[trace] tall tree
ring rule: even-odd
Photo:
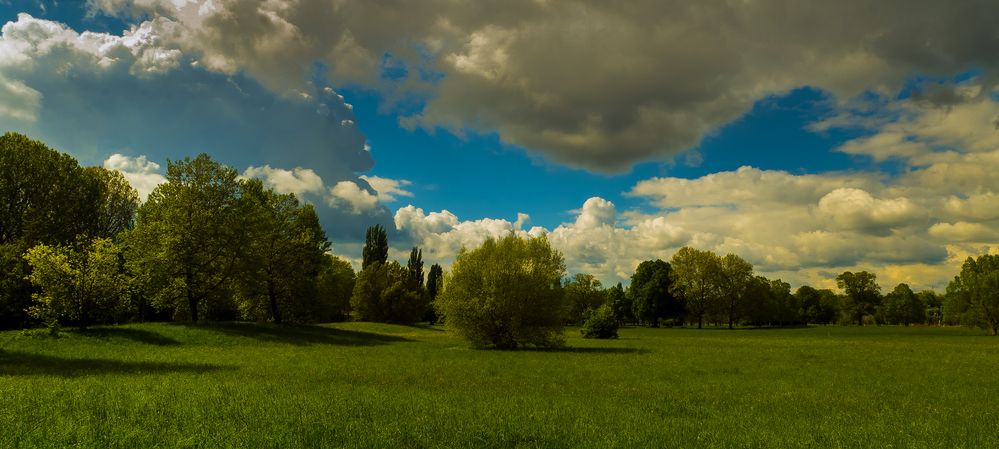
[[[443,271],[441,266],[435,263],[431,267],[427,277],[427,290],[431,300],[435,300],[442,289],[443,285]]]
[[[622,283],[618,282],[617,285],[608,288],[606,292],[607,302],[610,306],[614,314],[615,318],[619,324],[634,322],[635,319],[632,301],[625,292]]]
[[[670,263],[658,259],[641,262],[632,276],[629,293],[635,318],[653,327],[658,327],[661,319],[678,319],[682,316],[683,308],[671,289],[673,281],[673,273]]]
[[[245,228],[245,242],[241,250],[239,260],[239,279],[240,305],[245,317],[262,318],[266,316],[278,324],[287,319],[300,322],[313,320],[317,299],[316,281],[324,261],[323,254],[331,248],[312,205],[301,205],[293,194],[277,194],[271,189],[265,189],[260,180],[249,180],[244,183],[238,226]]]
[[[424,275],[423,268],[424,264],[422,258],[422,250],[416,247],[413,247],[407,265],[408,270],[411,283],[415,286],[416,290],[419,291],[424,287]]]
[[[729,254],[719,259],[719,277],[721,290],[720,303],[720,309],[728,323],[728,328],[732,329],[745,311],[750,283],[753,277],[753,266],[749,262],[734,254]]]
[[[376,262],[364,269],[358,274],[351,300],[355,320],[394,323],[415,323],[421,318],[425,310],[424,296],[412,288],[409,270],[394,260],[386,263]]]
[[[715,254],[709,251],[703,251],[688,247],[682,247],[673,257],[671,261],[674,278],[672,289],[674,293],[682,297],[691,317],[696,319],[700,330],[703,326],[703,322],[706,315],[717,304],[720,293],[718,278],[721,269],[719,259]]]
[[[875,312],[876,308],[880,301],[880,287],[876,282],[876,275],[867,271],[853,272],[846,271],[836,278],[838,288],[844,290],[847,300],[843,307],[845,312],[862,327],[864,316]]]
[[[242,186],[234,169],[220,164],[204,153],[194,158],[168,162],[167,182],[158,186],[139,209],[135,230],[130,233],[126,257],[132,273],[137,275],[145,291],[159,307],[172,307],[192,321],[200,320],[200,307],[205,301],[220,298],[225,292],[226,282],[232,278],[239,250],[245,242],[239,215]]]
[[[926,308],[919,296],[906,284],[900,283],[889,293],[884,298],[879,309],[879,314],[882,320],[890,324],[902,324],[907,326],[913,323],[923,322],[925,320]]]
[[[428,274],[426,283],[427,305],[426,311],[424,314],[424,320],[434,325],[437,321],[437,307],[436,300],[439,294],[443,289],[443,271],[441,266],[435,263],[431,267]]]
[[[116,239],[123,232],[133,227],[136,212],[139,204],[137,191],[133,188],[121,173],[100,167],[87,167],[84,171],[84,176],[92,185],[93,220],[86,233],[93,238],[105,238]]]
[[[962,270],[950,283],[947,288],[947,302],[945,308],[948,315],[955,315],[959,317],[962,324],[973,326],[979,326],[989,330],[991,335],[996,336],[999,332],[999,255],[982,255],[975,259],[969,257],[962,266]]]
[[[356,282],[356,274],[349,262],[329,254],[323,254],[324,261],[319,274],[318,284],[319,309],[316,319],[321,322],[342,321],[349,317],[351,296]]]
[[[601,282],[592,275],[588,274],[578,273],[571,279],[566,284],[563,290],[565,301],[568,308],[566,318],[568,323],[582,324],[589,313],[604,304],[605,300],[605,296]]]
[[[375,262],[386,263],[388,255],[388,248],[387,234],[385,228],[379,224],[377,224],[368,228],[366,234],[365,243],[362,254],[362,270]]]

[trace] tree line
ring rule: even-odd
[[[549,345],[560,341],[556,330],[567,324],[580,325],[585,336],[615,337],[619,325],[674,326],[778,326],[843,323],[870,324],[965,324],[985,327],[995,335],[999,322],[999,255],[968,259],[943,296],[930,290],[915,293],[904,283],[883,295],[872,272],[844,272],[835,279],[840,292],[803,286],[793,292],[787,282],[757,275],[750,263],[739,256],[683,247],[669,261],[651,260],[639,264],[627,288],[620,283],[606,288],[590,273],[566,277],[564,259],[543,237],[489,239],[481,247],[462,249],[448,274],[436,263],[425,274],[422,250],[413,247],[406,265],[389,260],[387,232],[379,224],[368,229],[359,273],[346,261],[333,255],[314,208],[291,194],[280,194],[203,154],[168,163],[166,180],[140,205],[137,194],[120,173],[99,167],[81,167],[75,159],[19,134],[0,135],[0,326],[8,328],[35,326],[86,325],[148,320],[252,320],[279,323],[327,322],[349,319],[395,323],[445,322],[476,343],[513,347],[523,343]]]

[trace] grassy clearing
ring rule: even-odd
[[[558,351],[474,351],[440,329],[356,323],[317,327],[286,328],[240,323],[208,325],[144,324],[70,332],[60,339],[22,336],[19,332],[0,332],[0,447],[139,447],[297,447],[910,447],[994,447],[999,438],[999,340],[975,331],[955,328],[827,327],[775,330],[622,329],[620,341],[582,340],[570,329],[569,348]]]

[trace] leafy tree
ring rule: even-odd
[[[822,295],[819,290],[807,285],[803,285],[796,290],[794,295],[799,306],[799,315],[804,323],[806,324],[819,322],[819,316],[821,313],[821,301]]]
[[[321,322],[342,321],[348,318],[351,307],[351,298],[356,280],[356,275],[350,263],[344,260],[329,254],[324,254],[318,278],[318,288],[319,308],[316,318]]]
[[[15,243],[0,244],[0,328],[15,328],[27,326],[32,319],[26,311],[32,304],[32,288],[26,277],[31,269],[24,257],[25,250],[20,242]]]
[[[411,251],[410,257],[407,263],[407,267],[409,274],[410,281],[415,287],[417,291],[421,290],[424,285],[424,275],[423,268],[424,264],[422,258],[422,250],[414,246]]]
[[[769,325],[775,322],[778,312],[776,301],[770,280],[763,276],[754,276],[749,282],[747,288],[747,296],[751,301],[747,306],[745,318],[749,323],[756,326]]]
[[[771,319],[775,321],[781,326],[799,322],[800,318],[798,312],[800,308],[791,292],[790,284],[779,279],[769,280],[771,293],[770,297],[773,305],[772,308],[773,315]]]
[[[629,292],[635,319],[657,328],[661,319],[681,319],[683,312],[683,307],[676,297],[671,289],[673,282],[671,265],[664,261],[658,259],[641,262],[632,277]]]
[[[201,318],[200,307],[207,301],[217,300],[222,304],[227,297],[227,284],[232,278],[240,248],[246,243],[240,220],[242,185],[235,170],[217,163],[204,153],[193,159],[186,159],[168,163],[167,182],[158,186],[139,209],[136,227],[129,235],[126,257],[129,270],[137,276],[145,294],[160,308],[171,307],[177,316],[197,321]]]
[[[602,305],[605,301],[604,291],[601,282],[591,275],[581,273],[576,275],[564,286],[564,296],[568,309],[566,318],[567,322],[581,324],[584,320],[589,311],[594,310]]]
[[[312,205],[301,205],[293,194],[277,194],[271,189],[265,189],[260,180],[250,180],[244,183],[239,226],[244,228],[245,241],[239,256],[239,280],[240,305],[244,317],[258,319],[268,318],[279,324],[283,321],[305,322],[314,320],[318,305],[316,282],[324,260],[323,254],[331,248]]]
[[[927,324],[938,325],[942,323],[943,313],[942,314],[943,297],[932,290],[924,290],[918,293],[918,295],[921,302],[926,306],[925,312]]]
[[[917,323],[925,321],[926,307],[920,299],[911,289],[907,284],[900,283],[889,293],[884,298],[881,304],[880,311],[883,320],[890,324],[903,324],[907,326],[912,323]]]
[[[512,233],[500,239],[488,239],[478,248],[471,250],[463,248],[459,253],[438,299],[438,310],[447,326],[476,346],[492,345],[499,348],[514,348],[524,345],[547,347],[558,346],[564,343],[563,327],[564,309],[560,282],[565,273],[564,257],[551,246],[546,236],[519,238]]]
[[[63,319],[68,319],[84,327],[102,318],[106,321],[116,316],[123,307],[127,281],[120,268],[118,248],[108,239],[96,239],[75,249],[67,246],[52,246],[40,244],[27,251],[25,258],[31,267],[30,282],[39,289],[33,296],[35,303],[28,311],[33,316],[47,322]]]
[[[7,133],[0,137],[0,245],[21,241],[26,249],[40,243],[53,245],[73,243],[78,235],[86,234],[87,228],[92,222],[96,207],[92,203],[94,191],[74,158],[49,148],[40,142],[15,133]]]
[[[363,248],[362,258],[362,270],[375,262],[386,263],[388,256],[388,245],[386,229],[380,225],[375,225],[368,228],[366,234],[365,244]]]
[[[93,220],[86,233],[90,238],[106,238],[115,239],[123,232],[133,227],[136,212],[139,204],[137,191],[133,188],[121,173],[100,167],[88,167],[83,171],[84,177],[90,182],[92,190]]]
[[[864,316],[875,312],[876,308],[880,301],[880,287],[876,282],[876,275],[865,271],[861,271],[856,273],[847,271],[836,277],[837,286],[845,292],[847,301],[843,305],[843,311],[850,317],[862,326]]]
[[[440,265],[435,263],[431,267],[427,277],[426,288],[428,299],[428,305],[426,313],[424,315],[424,320],[432,324],[437,323],[436,304],[436,299],[443,286],[443,271]]]
[[[719,300],[720,309],[723,315],[727,319],[729,329],[733,328],[735,323],[740,319],[748,306],[747,302],[750,284],[753,278],[753,266],[749,262],[734,254],[729,254],[719,259],[719,275],[721,294]]]
[[[357,320],[365,321],[395,323],[412,323],[418,321],[424,312],[426,306],[423,295],[412,288],[409,270],[394,261],[383,263],[375,261],[358,274],[351,299],[351,306]]]
[[[619,324],[624,323],[630,323],[635,321],[632,301],[626,293],[620,281],[618,284],[607,289],[605,293],[607,298],[607,302],[612,309]]]
[[[817,323],[826,324],[835,322],[840,313],[839,306],[840,303],[838,295],[829,289],[822,289],[818,291],[820,295],[819,300],[818,309],[812,317]]]
[[[704,319],[707,314],[718,302],[720,292],[718,279],[721,268],[719,258],[712,252],[699,250],[689,247],[682,247],[673,257],[671,261],[674,281],[672,291],[677,295],[683,298],[689,315],[697,321],[698,329],[702,329]]]
[[[618,338],[618,334],[619,324],[613,310],[609,304],[605,304],[597,308],[589,310],[581,331],[584,338],[608,339]]]
[[[946,310],[947,314],[959,317],[961,323],[970,326],[978,326],[989,330],[991,335],[995,336],[999,331],[999,255],[982,255],[975,259],[969,257],[962,266],[962,270],[950,283],[947,288],[947,299]]]

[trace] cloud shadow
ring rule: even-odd
[[[0,376],[52,375],[66,378],[70,378],[93,375],[139,375],[173,373],[187,373],[202,374],[231,368],[225,366],[208,364],[160,362],[144,361],[128,361],[105,359],[79,358],[67,358],[22,352],[0,350]]]
[[[298,346],[323,345],[358,346],[371,346],[413,341],[403,337],[359,331],[338,329],[324,326],[304,325],[279,325],[242,322],[217,322],[215,323],[174,323],[181,326],[209,331],[217,332],[230,336],[248,338],[263,342],[292,344]]]
[[[99,327],[97,328],[76,329],[68,331],[68,333],[81,336],[103,340],[110,340],[119,339],[130,340],[135,342],[159,346],[176,346],[182,344],[178,341],[157,333],[139,329],[111,327]]]

